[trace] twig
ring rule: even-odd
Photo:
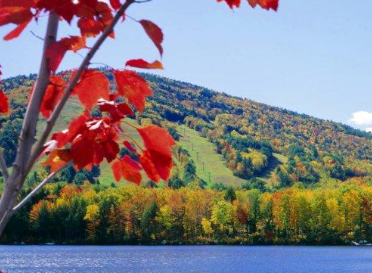
[[[60,168],[56,171],[52,173],[46,178],[36,187],[21,201],[13,208],[13,213],[17,211],[22,207],[37,193],[49,182],[54,178],[56,174],[57,174],[69,165],[70,162]]]

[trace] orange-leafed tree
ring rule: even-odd
[[[127,133],[125,127],[134,126],[126,122],[125,118],[136,111],[142,112],[145,107],[146,97],[152,95],[152,90],[144,79],[134,71],[124,69],[112,69],[117,88],[114,92],[110,90],[110,83],[105,73],[91,67],[92,59],[107,39],[115,37],[114,29],[117,24],[125,21],[127,11],[132,5],[148,2],[152,0],[0,0],[0,26],[14,24],[15,28],[4,37],[5,41],[17,38],[27,27],[29,23],[43,16],[48,16],[48,20],[38,76],[30,95],[19,139],[19,146],[11,172],[7,168],[2,152],[0,152],[0,166],[5,183],[0,202],[0,234],[2,233],[11,216],[60,171],[71,164],[78,170],[100,165],[104,160],[111,164],[115,180],[123,179],[140,184],[142,169],[152,181],[168,180],[173,163],[171,149],[175,142],[166,130],[153,125],[136,129],[143,140],[143,146],[135,142]],[[75,118],[64,131],[51,134],[58,118],[68,99],[74,95],[86,110]],[[30,171],[38,160],[44,160],[44,166],[49,166],[50,174],[28,195],[23,200],[19,200],[19,194]],[[163,56],[163,32],[157,25],[148,20],[136,20]],[[57,73],[59,65],[68,51],[77,52],[82,50],[86,53],[79,67],[68,72]],[[145,69],[163,69],[161,61],[150,62],[140,59],[128,60],[125,67]],[[57,32],[61,21],[76,25],[80,30],[80,35],[57,38]],[[278,9],[278,0],[247,0],[252,7],[259,6],[265,9]],[[0,113],[6,114],[9,110],[7,95],[0,88]],[[40,114],[47,120],[45,127],[36,141],[36,130]],[[238,8],[242,0],[216,0],[220,2],[226,2],[230,8]],[[122,146],[128,149],[135,157],[125,156],[120,158],[119,151]],[[102,112],[102,117],[97,118],[90,113],[95,106]]]

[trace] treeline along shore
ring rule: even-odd
[[[299,183],[290,188],[271,193],[239,188],[202,189],[195,183],[179,189],[132,186],[116,188],[107,188],[97,185],[93,186],[86,184],[81,186],[59,183],[49,185],[35,197],[33,201],[15,215],[1,239],[2,244],[24,243],[29,244],[51,243],[62,244],[278,244],[303,244],[324,245],[347,244],[354,240],[370,240],[372,236],[372,187],[362,181],[355,181],[334,188],[304,189]]]

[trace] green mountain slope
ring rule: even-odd
[[[225,165],[222,156],[216,153],[215,146],[206,139],[200,136],[197,131],[191,129],[185,126],[179,126],[177,128],[181,135],[180,142],[179,140],[180,145],[188,151],[196,164],[197,175],[201,178],[208,182],[209,186],[213,183],[221,183],[227,185],[238,185],[243,184],[244,180],[238,177],[234,176],[233,172]]]
[[[240,185],[254,178],[258,178],[265,183],[266,188],[286,187],[300,181],[306,185],[334,183],[350,180],[372,181],[372,134],[360,131],[339,123],[319,119],[309,116],[212,91],[202,87],[148,74],[143,74],[156,94],[148,100],[148,105],[143,114],[136,114],[135,124],[144,124],[153,123],[168,128],[175,136],[179,136],[179,147],[175,151],[176,166],[170,181],[172,185],[185,185],[191,182],[204,180],[210,186],[215,183],[221,183],[227,185]],[[9,116],[0,118],[0,145],[10,148],[6,155],[10,165],[15,150],[17,130],[23,117],[27,95],[35,79],[35,75],[8,78],[2,82],[3,88],[11,100],[12,112]],[[70,99],[55,129],[63,130],[72,118],[83,110],[76,100]],[[113,181],[109,165],[102,165],[99,180],[102,184],[110,185]],[[134,139],[138,137],[134,131],[128,130]],[[43,124],[37,129],[40,133]]]

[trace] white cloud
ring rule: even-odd
[[[366,128],[365,131],[368,132],[372,133],[372,127],[370,128]]]
[[[372,125],[372,113],[364,111],[359,111],[352,114],[353,117],[348,121],[350,122],[357,125]],[[372,128],[368,128],[371,129],[372,129]]]

